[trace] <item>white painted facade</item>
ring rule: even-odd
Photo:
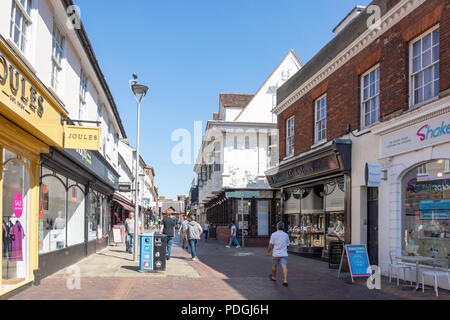
[[[271,112],[276,101],[276,89],[280,86],[299,70],[302,65],[300,61],[291,49],[283,60],[265,82],[245,108],[234,108],[219,106],[219,120],[208,122],[206,130],[194,170],[198,175],[202,176],[202,167],[207,169],[206,179],[199,182],[199,205],[195,208],[200,216],[204,213],[204,205],[216,196],[218,192],[227,189],[248,189],[271,190],[264,173],[269,169],[277,165],[278,155],[277,145],[278,139],[276,119]]]
[[[26,31],[27,43],[23,51],[14,41],[11,31],[11,15],[13,3],[18,9],[21,5],[19,0],[1,0],[0,5],[0,33],[11,45],[24,61],[44,84],[61,102],[69,113],[69,118],[73,120],[80,120],[99,121],[101,129],[101,148],[100,153],[110,163],[114,169],[118,170],[118,140],[124,137],[119,124],[120,119],[117,119],[109,102],[107,96],[82,44],[75,30],[70,29],[67,24],[67,14],[61,1],[41,0],[32,0],[30,13],[28,17],[30,23]],[[54,88],[51,81],[52,69],[52,47],[54,26],[55,24],[63,36],[61,67],[58,87]],[[80,103],[80,77],[82,71],[88,78],[84,105]],[[79,125],[93,125],[87,123]]]

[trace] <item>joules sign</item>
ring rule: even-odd
[[[381,137],[380,158],[384,158],[432,146],[448,142],[450,142],[450,114],[447,113],[441,116],[424,121],[412,126],[396,131],[390,133]]]

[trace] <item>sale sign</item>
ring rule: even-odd
[[[23,200],[22,196],[19,192],[15,194],[13,201],[13,211],[16,217],[19,218],[22,216],[23,210]]]

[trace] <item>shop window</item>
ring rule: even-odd
[[[2,174],[3,183],[2,202],[2,288],[6,289],[23,281],[27,280],[29,272],[29,241],[30,231],[29,226],[30,192],[30,174],[27,168],[20,162],[14,159],[18,156],[17,155],[4,162]],[[15,155],[8,151],[6,151],[10,155]]]
[[[402,181],[403,203],[403,213],[402,224],[403,228],[402,239],[402,248],[405,254],[412,255],[434,257],[447,257],[450,253],[450,175],[445,173],[445,166],[446,160],[440,160],[427,163],[421,167],[426,166],[425,174],[419,172],[419,167],[415,167],[406,174]]]
[[[68,215],[67,226],[68,230],[67,235],[67,242],[68,246],[71,246],[83,243],[85,235],[85,222],[85,201],[84,188],[80,186],[74,185],[75,184],[72,180],[68,183],[71,185],[68,191]]]
[[[66,247],[66,187],[65,185],[66,181],[61,181],[59,177],[53,176],[45,176],[42,178],[41,189],[41,205],[40,216],[39,253],[42,254],[62,249]]]
[[[269,234],[269,202],[267,201],[258,201],[257,222],[257,235],[260,236],[268,236]]]
[[[89,208],[88,231],[88,241],[96,240],[97,238],[97,234],[99,227],[99,222],[100,224],[100,230],[101,228],[101,223],[100,216],[101,204],[100,200],[95,192],[91,192],[89,195]]]
[[[433,28],[418,39],[412,42],[410,46],[410,73],[411,107],[424,103],[438,96],[439,92],[439,63],[440,33],[439,28]]]
[[[238,233],[242,235],[242,230],[244,230],[244,235],[248,235],[249,231],[249,217],[251,202],[247,200],[242,201],[238,199],[238,206],[237,210],[238,214],[237,215],[237,219]]]

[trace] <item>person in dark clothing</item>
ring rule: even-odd
[[[160,232],[166,235],[167,244],[166,245],[167,260],[170,260],[171,256],[171,249],[173,242],[175,234],[175,228],[176,224],[172,217],[171,217],[174,212],[174,208],[170,207],[167,211],[161,225]]]

